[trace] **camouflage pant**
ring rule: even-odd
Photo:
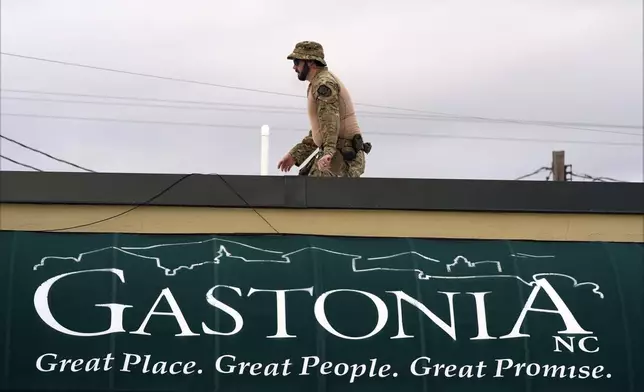
[[[308,175],[316,177],[360,177],[365,171],[366,160],[364,151],[359,151],[357,154],[355,159],[349,161],[345,160],[340,152],[336,152],[332,158],[330,167],[328,171],[321,171],[318,167],[317,162],[323,155],[319,152],[312,160],[312,166]]]

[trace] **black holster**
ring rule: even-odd
[[[371,151],[372,145],[368,142],[364,142],[361,134],[356,134],[351,141],[351,146],[343,146],[340,150],[345,160],[350,161],[355,159],[358,152],[362,150],[367,154]]]

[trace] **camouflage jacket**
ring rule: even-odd
[[[325,68],[319,71],[309,84],[307,92],[308,103],[307,107],[311,125],[311,129],[309,133],[302,141],[292,148],[291,153],[298,165],[302,162],[319,146],[324,155],[334,155],[337,150],[338,139],[348,139],[360,132],[350,95],[340,80]]]

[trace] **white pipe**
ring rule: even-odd
[[[268,124],[261,127],[261,145],[260,168],[260,174],[263,176],[268,175],[269,155],[269,137],[270,133]]]

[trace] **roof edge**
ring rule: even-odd
[[[164,174],[0,171],[0,203],[119,205],[193,206],[235,208],[305,208],[328,209],[513,212],[558,213],[601,213],[644,214],[644,183],[611,183],[487,180],[372,178],[314,178],[298,176],[256,176],[201,174]]]

